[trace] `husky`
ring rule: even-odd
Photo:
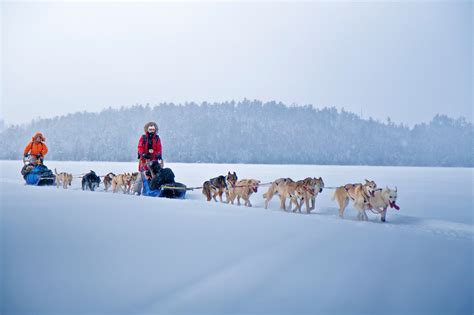
[[[355,184],[347,184],[336,189],[332,199],[337,201],[339,205],[339,215],[342,219],[344,211],[348,204],[350,199],[352,200],[354,205],[358,211],[357,219],[367,221],[368,219],[367,215],[365,211],[369,204],[369,198],[374,196],[374,193],[377,187],[376,182],[365,179],[365,183],[363,184],[359,183]]]
[[[212,198],[217,202],[216,196],[220,196],[219,197],[220,202],[223,202],[222,197],[223,194],[226,193],[226,203],[229,199],[229,190],[228,192],[229,187],[234,187],[236,182],[238,178],[235,172],[231,173],[230,170],[226,176],[222,175],[204,182],[202,192],[206,197],[207,201],[211,201]]]
[[[240,199],[244,199],[244,205],[249,207],[253,207],[250,201],[250,196],[258,191],[258,187],[261,182],[255,179],[244,179],[236,182],[235,187],[229,188],[229,197],[226,202],[234,204],[235,198],[237,198],[237,205],[241,206]]]
[[[64,172],[58,173],[56,169],[55,167],[54,172],[55,170],[56,184],[58,189],[61,183],[62,183],[63,188],[66,189],[69,187],[67,186],[71,186],[73,178],[72,174]]]
[[[128,184],[126,189],[128,194],[132,193],[132,190],[135,185],[135,184],[139,178],[139,174],[138,172],[134,172],[130,174],[131,178]],[[141,181],[141,176],[140,179]]]
[[[294,181],[290,178],[279,178],[272,182],[272,183],[267,192],[263,194],[263,198],[265,199],[265,209],[269,208],[268,207],[268,204],[277,193],[280,197],[280,209],[282,209],[286,210],[286,199],[284,192],[286,185]]]
[[[90,189],[88,190],[93,191],[95,190],[95,188],[99,187],[101,181],[99,177],[97,176],[95,172],[91,170],[91,171],[82,177],[82,190]]]
[[[388,207],[393,208],[400,211],[400,207],[396,204],[397,196],[397,187],[393,190],[386,186],[386,188],[382,190],[379,189],[374,192],[374,196],[370,196],[369,201],[368,209],[377,214],[381,214],[381,221],[386,223],[386,213]]]
[[[315,200],[318,194],[322,192],[324,187],[324,182],[322,178],[321,177],[317,178],[315,178],[307,177],[307,178],[303,180],[303,183],[312,188],[313,188],[314,191],[310,191],[313,193],[312,196],[303,196],[303,198],[301,198],[300,205],[300,209],[304,201],[306,208],[306,210],[308,214],[313,210],[315,209]],[[309,201],[311,201],[311,206],[309,206]],[[310,192],[309,189],[308,192]]]
[[[113,186],[112,185],[112,181],[115,176],[115,174],[111,172],[104,176],[103,184],[104,182],[104,187],[105,191],[108,191],[109,187]]]
[[[133,183],[131,188],[129,192],[134,195],[141,195],[143,187],[143,182],[142,173],[132,173],[132,179]],[[134,174],[136,174],[136,178],[134,180]]]
[[[267,209],[269,201],[273,198],[274,195],[278,194],[280,199],[280,209],[287,211],[286,200],[288,198],[290,199],[289,204],[289,209],[288,211],[292,211],[292,204],[294,204],[296,208],[295,208],[294,212],[301,211],[301,207],[299,201],[305,197],[305,195],[308,200],[314,196],[314,192],[312,188],[303,181],[294,182],[291,178],[279,178],[272,183],[267,192],[262,195],[265,200],[265,209]]]
[[[117,191],[119,187],[125,195],[128,191],[128,187],[130,186],[131,179],[132,177],[130,173],[124,173],[122,174],[116,175],[112,180],[112,189],[113,193],[114,193],[118,192]]]

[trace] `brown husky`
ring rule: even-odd
[[[278,194],[280,199],[280,209],[287,211],[286,206],[286,198],[290,198],[289,207],[290,212],[292,208],[292,204],[294,204],[296,208],[294,211],[301,211],[299,200],[305,197],[309,199],[314,196],[314,192],[310,192],[312,188],[304,183],[304,181],[295,182],[289,178],[279,178],[272,183],[267,192],[263,194],[263,198],[265,198],[265,208],[267,208],[269,202],[275,194]]]
[[[55,171],[56,183],[58,189],[62,182],[62,188],[67,189],[71,184],[73,179],[73,175],[65,172],[57,173],[56,167],[54,170]]]
[[[123,193],[127,193],[131,180],[132,177],[130,173],[123,173],[125,174],[120,174],[113,177],[112,182],[112,187],[113,193],[116,193],[119,187],[120,187]]]
[[[315,209],[315,199],[318,194],[322,192],[324,187],[324,183],[321,177],[317,178],[313,178],[309,177],[305,179],[304,178],[303,183],[306,185],[312,188],[313,188],[314,192],[312,196],[305,196],[301,199],[300,208],[302,205],[304,201],[305,204],[307,213],[310,213],[310,211]],[[311,199],[311,207],[309,207],[309,202]]]
[[[363,184],[360,183],[356,184],[347,184],[336,189],[332,199],[337,201],[339,205],[339,215],[342,219],[344,211],[347,206],[350,198],[353,202],[353,204],[359,212],[357,216],[359,220],[368,220],[367,214],[365,212],[365,208],[369,206],[369,198],[374,196],[374,193],[377,187],[376,182],[365,179],[365,183]]]
[[[303,180],[295,182],[296,186],[294,189],[294,194],[290,196],[289,212],[292,208],[292,203],[295,204],[295,208],[293,212],[297,211],[301,213],[301,207],[304,202],[306,206],[306,212],[309,214],[311,210],[309,206],[309,200],[315,198],[316,194],[315,189],[312,185],[308,184]]]
[[[249,199],[252,194],[257,192],[260,181],[253,179],[244,179],[237,182],[234,187],[229,188],[229,196],[226,202],[234,204],[235,197],[237,199],[237,203],[240,207],[240,200],[242,197],[245,206],[252,207]]]
[[[202,192],[206,197],[207,201],[211,201],[212,198],[217,202],[216,196],[220,196],[219,197],[220,202],[223,202],[222,197],[223,193],[226,192],[227,203],[229,199],[229,195],[228,188],[230,187],[234,187],[236,182],[238,178],[235,172],[231,173],[230,170],[226,176],[222,175],[204,182]]]
[[[111,172],[106,175],[105,176],[103,181],[104,185],[105,191],[108,191],[108,188],[111,187],[113,178],[115,177],[115,174]]]
[[[282,209],[286,210],[286,204],[285,206],[286,198],[286,197],[284,193],[285,189],[285,188],[289,183],[293,182],[293,180],[289,178],[279,178],[272,182],[272,183],[267,192],[263,194],[263,198],[265,199],[265,209],[269,208],[268,207],[268,204],[273,197],[277,194],[280,196],[280,209]]]

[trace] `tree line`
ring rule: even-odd
[[[163,155],[166,161],[181,162],[290,164],[365,165],[446,166],[473,167],[473,125],[464,118],[453,119],[444,115],[437,115],[428,123],[420,123],[411,128],[402,124],[395,124],[389,118],[384,123],[371,118],[365,120],[353,113],[332,107],[318,108],[311,106],[287,106],[281,103],[245,99],[238,102],[233,101],[220,103],[188,103],[182,104],[164,103],[153,107],[140,105],[118,109],[108,108],[99,113],[80,112],[46,119],[37,119],[26,125],[9,126],[0,132],[0,159],[19,159],[22,155],[23,149],[36,131],[44,132],[49,149],[48,160],[135,161],[139,137],[143,134],[143,125],[149,121],[156,121],[159,126],[159,132],[163,145]]]

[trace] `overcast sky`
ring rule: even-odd
[[[38,117],[50,117],[76,111],[99,111],[106,107],[130,106],[138,103],[222,101],[244,99],[276,100],[289,104],[313,104],[317,106],[334,106],[382,120],[389,116],[396,122],[413,123],[430,120],[437,112],[455,117],[463,115],[472,121],[473,58],[472,53],[473,21],[473,6],[471,2],[351,2],[285,3],[279,2],[241,3],[90,2],[86,3],[56,2],[35,3],[2,2],[2,63],[1,72],[2,118],[9,123],[22,123]]]

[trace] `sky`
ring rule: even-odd
[[[20,2],[2,1],[1,6],[1,118],[8,123],[24,123],[39,117],[50,117],[78,111],[99,111],[104,108],[168,102],[215,102],[245,99],[273,100],[299,105],[312,104],[317,107],[334,106],[383,121],[387,118],[410,125],[429,120],[438,113],[455,117],[464,116],[472,122],[473,90],[472,38],[473,34],[473,4],[469,1],[369,2],[174,2]]]

